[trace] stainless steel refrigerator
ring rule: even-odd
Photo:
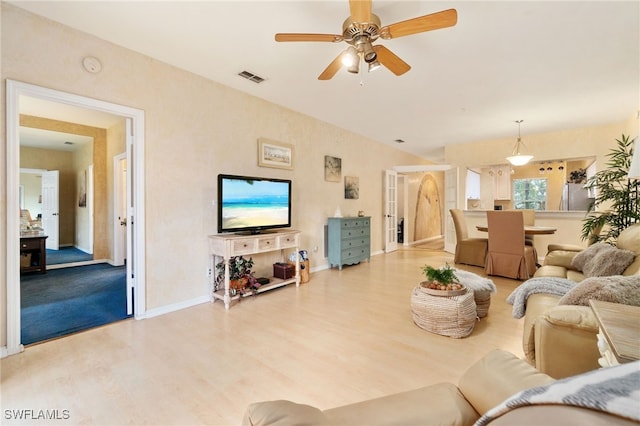
[[[583,211],[587,211],[590,205],[593,203],[594,199],[589,197],[588,191],[584,188],[584,184],[564,183],[561,205],[561,210]]]

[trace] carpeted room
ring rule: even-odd
[[[32,344],[127,318],[126,283],[126,268],[113,266],[104,263],[99,264],[51,269],[45,274],[21,274],[21,341],[26,345]]]

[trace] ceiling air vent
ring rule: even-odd
[[[265,79],[259,76],[247,71],[243,71],[239,73],[238,74],[238,75],[244,78],[257,84],[261,83],[261,82],[265,81]]]
[[[74,143],[69,141],[65,141],[64,144],[67,145],[73,145]]]

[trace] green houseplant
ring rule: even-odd
[[[427,280],[421,283],[424,287],[434,290],[459,290],[464,287],[459,283],[454,271],[447,263],[445,266],[441,268],[437,268],[427,265],[423,266],[422,270],[427,279]]]
[[[238,292],[244,295],[247,291],[254,292],[261,286],[258,282],[252,270],[254,263],[252,258],[246,259],[242,256],[237,256],[229,258],[229,271],[230,289],[234,292]],[[216,266],[216,276],[215,287],[217,289],[224,285],[224,277],[225,267],[224,262],[219,262]]]
[[[633,145],[635,140],[623,134],[621,139],[616,139],[617,145],[607,156],[606,168],[596,173],[588,179],[585,186],[588,190],[596,192],[596,196],[583,221],[582,232],[581,236],[583,240],[589,239],[593,242],[601,241],[614,243],[621,231],[640,220],[639,197],[640,180],[627,178],[627,173],[629,169],[633,153]],[[602,210],[595,211],[599,206]]]

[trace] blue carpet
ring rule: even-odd
[[[126,267],[114,267],[107,264],[96,264],[71,268],[51,270],[44,274],[21,275],[21,340],[23,344],[33,343],[91,328],[127,318],[126,307]]]
[[[61,247],[57,250],[46,249],[47,265],[61,264],[93,260],[93,255],[80,250],[74,247]]]

